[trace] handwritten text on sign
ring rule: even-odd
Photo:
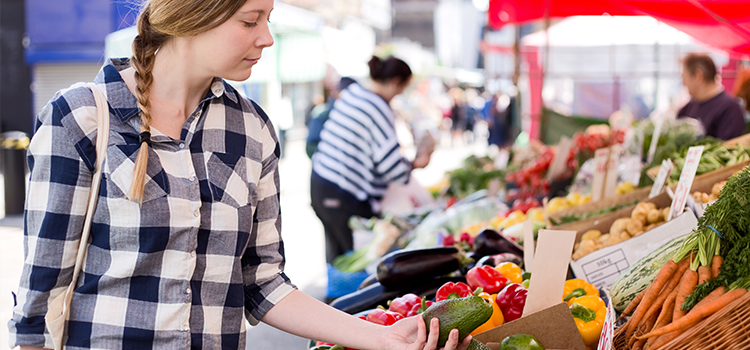
[[[704,146],[697,146],[689,148],[676,190],[675,191],[675,195],[671,205],[668,220],[678,215],[684,210],[692,185],[704,148]]]

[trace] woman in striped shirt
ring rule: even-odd
[[[389,183],[407,183],[411,169],[425,167],[430,161],[430,153],[418,154],[413,162],[402,157],[394,126],[395,116],[389,104],[392,99],[403,92],[410,82],[412,73],[408,65],[398,58],[390,57],[384,60],[374,57],[369,62],[371,80],[367,85],[353,84],[341,92],[320,135],[318,150],[313,157],[311,184],[311,201],[316,214],[324,225],[326,240],[326,258],[329,263],[336,257],[353,248],[352,232],[348,225],[349,218],[354,215],[369,218],[377,212],[377,203],[383,196]]]

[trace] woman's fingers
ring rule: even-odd
[[[427,338],[427,342],[424,348],[426,350],[433,350],[438,348],[437,346],[439,338],[439,322],[437,318],[432,318],[430,322],[430,330]]]
[[[415,317],[415,321],[417,324],[417,338],[415,342],[415,343],[420,344],[424,344],[427,338],[427,333],[425,324],[424,320],[420,315],[419,317]]]
[[[444,349],[447,350],[452,350],[457,349],[457,348],[459,341],[458,336],[459,338],[459,333],[457,329],[452,329],[446,342]]]
[[[459,350],[464,350],[468,348],[471,342],[472,337],[473,336],[469,335],[462,340],[458,347]]]

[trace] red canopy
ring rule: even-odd
[[[508,23],[521,23],[546,17],[555,18],[579,15],[648,15],[684,32],[707,45],[726,52],[731,56],[739,58],[750,54],[750,1],[745,0],[568,0],[490,0],[489,23],[492,28],[499,28]]]

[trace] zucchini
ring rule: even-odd
[[[688,235],[684,235],[679,237],[675,238],[636,262],[632,265],[619,276],[609,288],[610,293],[613,306],[618,312],[622,312],[633,299],[643,290],[652,283],[655,277],[661,268],[674,255]]]

